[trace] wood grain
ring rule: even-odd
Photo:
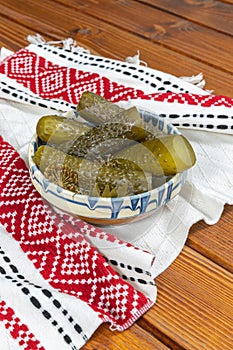
[[[211,226],[211,227],[202,221],[194,225],[191,230],[186,244],[202,254],[221,266],[233,273],[233,231],[232,224],[233,210],[232,206],[226,206],[225,210],[218,224]]]
[[[198,74],[199,72],[203,72],[206,82],[206,88],[214,91],[215,94],[221,94],[233,97],[232,84],[232,77],[227,73],[180,54],[175,51],[166,48],[156,43],[152,43],[120,29],[99,21],[91,17],[84,14],[79,14],[79,19],[76,18],[75,12],[71,10],[64,12],[64,8],[60,9],[56,7],[51,9],[47,7],[47,2],[41,1],[35,16],[34,11],[34,7],[28,5],[32,2],[25,3],[24,7],[17,8],[18,1],[14,0],[10,1],[10,8],[4,4],[3,0],[0,0],[0,13],[4,13],[6,17],[11,19],[8,26],[5,27],[6,36],[7,38],[7,31],[16,26],[17,33],[20,33],[17,26],[20,25],[27,28],[29,34],[36,33],[34,29],[32,33],[29,28],[36,28],[36,32],[40,33],[44,33],[48,36],[53,37],[60,40],[70,36],[76,40],[78,44],[91,50],[91,52],[109,57],[123,60],[128,56],[133,56],[140,49],[141,55],[141,59],[147,62],[150,67],[164,71],[179,76]],[[43,17],[48,11],[52,11],[53,15],[49,16],[49,20]],[[33,26],[31,19],[31,12],[33,15]],[[17,18],[17,23],[15,23],[15,18]],[[26,39],[24,44],[27,45]],[[63,28],[61,31],[61,23]]]
[[[0,15],[0,47],[4,47],[13,51],[16,51],[23,47],[24,47],[29,44],[26,39],[29,33],[30,34],[36,34],[36,32],[31,33],[31,30],[22,25],[19,24]],[[44,34],[44,39],[47,40],[59,40],[61,36],[62,35],[57,35],[53,34],[49,35]]]
[[[169,350],[169,348],[161,342],[140,327],[141,326],[136,325],[125,331],[121,333],[117,332],[113,332],[109,329],[109,325],[102,325],[99,329],[93,336],[90,341],[81,349],[84,350],[138,350],[139,348],[142,350],[156,350],[154,349],[163,350]]]
[[[162,340],[169,346],[171,338],[177,344],[185,349],[192,350],[215,350],[219,349],[232,350],[233,346],[233,336],[232,332],[233,326],[233,275],[207,259],[200,254],[185,246],[182,252],[173,264],[161,275],[157,278],[158,294],[158,299],[156,305],[150,310],[144,316],[139,322],[141,326],[159,338],[162,334]]]
[[[123,3],[115,0],[101,0],[97,2],[86,1],[84,6],[80,6],[80,12],[85,12],[109,23],[114,24],[130,32],[135,33],[150,40],[152,42],[156,42],[183,54],[209,64],[217,67],[222,70],[227,70],[233,74],[232,61],[232,37],[222,34],[204,26],[202,26],[166,12],[158,10],[157,8],[152,7],[147,10],[146,20],[142,14],[145,9],[145,5],[131,0]],[[74,6],[78,2],[74,0],[63,0],[65,5]],[[224,41],[224,56],[221,47],[217,44]],[[229,20],[231,18],[229,13]]]
[[[149,4],[154,7],[167,11],[170,13],[180,16],[188,20],[219,31],[229,35],[233,35],[233,9],[231,5],[226,2],[224,2],[213,0],[202,1],[198,0],[145,0],[142,2]]]

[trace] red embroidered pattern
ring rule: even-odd
[[[22,249],[32,261],[45,279],[55,288],[62,292],[78,297],[89,304],[100,316],[103,320],[112,322],[119,330],[125,329],[152,305],[152,301],[143,294],[121,279],[117,273],[107,264],[105,260],[75,227],[60,218],[40,196],[32,184],[25,163],[11,146],[0,137],[0,222],[6,229],[19,243]]]
[[[43,346],[40,343],[30,331],[27,325],[23,324],[20,319],[16,316],[12,308],[8,307],[5,301],[1,301],[0,304],[0,321],[3,322],[4,326],[6,329],[15,340],[17,340],[18,344],[23,347],[24,350],[45,350]]]
[[[163,93],[146,94],[142,91],[134,88],[124,86],[96,73],[92,73],[57,65],[49,61],[26,49],[22,49],[14,55],[4,60],[0,65],[0,72],[21,84],[42,98],[53,99],[61,99],[72,104],[77,104],[83,92],[88,90],[103,96],[113,102],[117,102],[121,100],[125,100],[138,98],[170,103],[177,102],[182,104],[199,105],[204,107],[215,106],[233,107],[233,99],[225,96],[203,95],[167,92]]]
[[[71,223],[71,224],[79,229],[81,233],[90,237],[94,237],[100,240],[105,240],[113,243],[114,242],[120,245],[125,245],[123,246],[131,247],[136,250],[140,249],[135,246],[134,246],[128,242],[126,242],[117,238],[117,237],[112,234],[103,231],[97,227],[94,226],[75,217],[73,217],[67,214],[61,214],[60,216],[66,221]]]

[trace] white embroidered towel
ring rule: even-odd
[[[225,203],[232,204],[232,161],[233,103],[231,98],[224,96],[214,96],[184,79],[180,79],[168,74],[128,62],[123,62],[93,55],[79,48],[75,51],[70,42],[67,50],[46,43],[41,39],[39,43],[30,45],[8,60],[1,72],[1,96],[8,101],[2,105],[4,111],[1,115],[4,120],[3,127],[8,140],[19,149],[25,158],[29,139],[35,129],[36,122],[41,114],[52,113],[54,109],[65,112],[74,107],[82,92],[88,89],[101,94],[113,101],[125,107],[135,105],[159,113],[176,125],[181,128],[182,132],[191,142],[197,155],[197,165],[190,171],[187,182],[179,196],[148,218],[140,222],[126,225],[107,227],[108,231],[113,233],[122,239],[132,242],[139,247],[147,249],[157,256],[157,264],[154,272],[157,276],[173,261],[183,247],[189,230],[193,223],[203,219],[209,224],[214,224],[220,217]],[[17,115],[17,127],[15,127],[15,119],[11,120],[9,110]],[[20,101],[20,106],[9,101]],[[6,132],[13,129],[15,132]],[[25,134],[22,138],[22,129]],[[196,81],[194,76],[191,81]],[[202,79],[201,75],[198,80]]]

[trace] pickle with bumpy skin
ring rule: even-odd
[[[68,155],[63,152],[52,147],[47,145],[42,145],[40,146],[39,146],[35,153],[33,157],[33,161],[42,172],[44,172],[46,167],[50,164],[56,164],[61,168],[65,162],[71,167],[72,166],[74,170],[78,169],[81,161],[82,161],[82,159]]]
[[[136,107],[132,107],[128,109],[124,109],[109,101],[103,97],[91,92],[86,91],[82,95],[77,106],[77,110],[81,117],[87,121],[93,123],[91,124],[97,125],[109,122],[117,122],[130,123],[138,126],[143,127],[143,121]]]
[[[59,144],[67,141],[72,140],[78,136],[90,130],[91,127],[81,122],[71,119],[56,115],[47,115],[49,116],[44,116],[40,118],[37,124],[36,128],[36,132],[38,136],[43,142],[55,144]]]
[[[150,172],[154,175],[160,176],[163,174],[166,176],[174,175],[178,173],[182,172],[190,168],[195,165],[196,159],[195,154],[191,145],[187,139],[182,135],[167,135],[162,137],[149,140],[133,145],[118,152],[113,156],[117,157],[121,157],[125,159],[129,159],[133,161],[146,172]]]
[[[110,197],[112,192],[115,198],[116,197],[128,196],[141,193],[146,192],[152,189],[152,174],[146,173],[136,164],[130,160],[118,158],[119,159],[112,159],[107,162],[103,164],[98,173],[96,181],[101,196]]]
[[[85,159],[69,155],[59,150],[49,146],[43,145],[38,148],[33,158],[35,163],[48,180],[65,189],[78,194],[93,196],[108,197],[115,197],[132,195],[150,190],[152,187],[152,174],[145,174],[137,165],[130,161],[121,159],[116,159],[110,160],[104,163],[93,162]]]
[[[47,145],[43,145],[38,148],[33,157],[34,162],[45,176],[48,180],[65,189],[81,194],[89,194],[90,189],[94,186],[96,177],[98,173],[100,166],[97,162],[93,162],[85,159],[69,155],[57,149]]]
[[[88,154],[90,155],[103,158],[106,153],[109,155],[115,152],[129,144],[128,141],[140,141],[144,140],[147,135],[147,133],[143,128],[129,124],[113,123],[107,123],[96,126],[84,134],[76,138],[75,140],[60,144],[58,149],[61,149],[70,155],[74,155],[79,157],[83,157]]]
[[[95,125],[101,124],[113,120],[116,115],[123,111],[123,108],[120,107],[107,100],[103,97],[97,94],[87,91],[82,94],[82,95],[77,106],[77,110],[81,117]]]

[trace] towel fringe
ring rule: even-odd
[[[39,45],[39,44],[50,45],[56,45],[61,44],[63,45],[63,49],[68,50],[74,52],[76,52],[90,54],[90,51],[79,46],[78,47],[76,41],[71,38],[69,38],[57,41],[48,41],[46,42],[44,38],[39,34],[38,33],[35,35],[28,35],[27,37],[27,41],[32,44]]]
[[[43,37],[39,34],[38,33],[35,35],[28,35],[27,37],[27,41],[32,44],[38,45],[39,44],[46,44],[46,42]]]
[[[136,55],[131,57],[131,56],[126,57],[125,61],[128,63],[134,64],[137,65],[141,65],[148,66],[146,62],[141,60],[140,59],[140,51],[138,50]]]
[[[205,84],[206,83],[202,73],[198,73],[200,74],[189,76],[184,76],[178,77],[181,79],[186,82],[191,83],[201,88],[201,89],[204,88]]]
[[[71,38],[69,38],[57,41],[47,41],[38,33],[34,35],[28,35],[27,37],[27,41],[32,44],[39,45],[39,44],[48,45],[56,45],[61,44],[63,45],[63,49],[68,50],[72,52],[77,52],[81,53],[90,54],[90,51],[80,46],[77,46],[77,44],[75,40]],[[206,83],[202,73],[198,73],[200,74],[189,76],[182,76],[178,78],[182,79],[182,80],[195,85],[202,89],[203,89]],[[147,62],[144,61],[140,59],[140,52],[141,51],[137,50],[137,54],[133,56],[130,56],[126,57],[125,62],[136,65],[143,65],[147,67],[148,66]]]

